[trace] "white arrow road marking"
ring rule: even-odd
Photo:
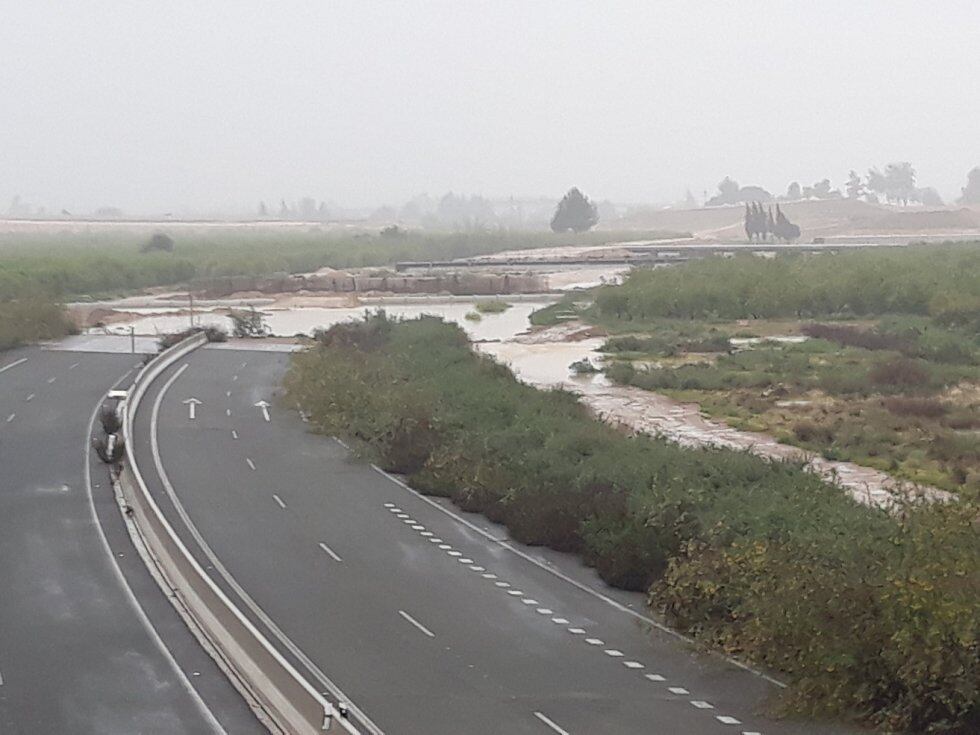
[[[435,637],[434,633],[424,626],[403,610],[398,610],[399,614],[406,620],[427,636],[431,638]]]
[[[193,397],[181,401],[183,404],[188,405],[189,416],[189,420],[196,420],[196,406],[202,404],[202,401]]]
[[[270,415],[268,409],[270,405],[269,403],[263,400],[261,400],[253,405],[256,407],[259,407],[261,410],[265,421],[267,422],[271,421]]]
[[[571,735],[566,731],[546,716],[540,712],[534,711],[534,716],[551,729],[560,735]]]

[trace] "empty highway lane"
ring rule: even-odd
[[[263,731],[226,679],[189,634],[134,553],[114,500],[108,472],[90,450],[90,429],[96,424],[95,412],[108,388],[131,381],[139,356],[123,354],[74,353],[37,347],[0,353],[0,667],[0,734],[13,735],[64,733],[91,735],[165,735]]]

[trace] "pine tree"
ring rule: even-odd
[[[551,229],[556,233],[569,231],[584,232],[595,226],[599,221],[597,206],[592,202],[577,188],[571,188],[559,203],[551,222]]]

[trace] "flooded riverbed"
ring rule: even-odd
[[[514,300],[505,312],[481,315],[478,320],[465,318],[475,313],[479,299],[448,299],[382,300],[356,307],[316,307],[270,308],[264,305],[262,312],[274,337],[310,336],[315,330],[345,321],[355,320],[381,308],[391,316],[410,319],[424,314],[438,316],[463,327],[476,349],[508,365],[519,379],[541,388],[561,387],[575,393],[598,416],[611,423],[694,447],[710,445],[750,452],[774,460],[792,460],[806,463],[813,471],[847,489],[858,502],[882,506],[890,505],[896,495],[907,490],[885,473],[850,463],[830,461],[779,442],[767,435],[738,430],[703,416],[698,406],[630,386],[612,385],[602,373],[574,374],[568,366],[585,358],[600,368],[603,356],[597,350],[605,340],[584,324],[565,324],[531,333],[530,314],[554,302],[555,296],[543,295],[539,298]],[[94,330],[128,334],[132,326],[138,335],[157,335],[188,328],[189,314],[157,312],[128,322]],[[216,325],[231,329],[231,319],[222,312],[198,311],[195,315],[195,325]],[[938,490],[925,489],[933,497],[942,497]],[[743,346],[751,348],[750,340]]]

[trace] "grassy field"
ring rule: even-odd
[[[966,499],[948,504],[910,505],[896,516],[853,503],[847,495],[796,466],[769,463],[744,452],[687,449],[645,436],[628,436],[595,419],[567,392],[538,390],[516,381],[508,369],[471,351],[463,330],[432,317],[397,323],[377,315],[360,323],[337,325],[320,335],[316,347],[295,356],[286,381],[287,400],[309,412],[314,430],[342,437],[423,492],[449,497],[460,506],[506,524],[519,541],[580,553],[612,585],[650,591],[650,604],[675,625],[713,645],[786,673],[793,684],[782,704],[789,710],[851,717],[892,730],[965,734],[980,721],[976,615],[980,591],[980,538],[975,529],[978,507]]]
[[[57,299],[113,295],[148,287],[181,284],[200,277],[307,272],[323,267],[383,266],[401,260],[438,260],[516,249],[591,244],[623,239],[653,239],[673,236],[677,233],[639,233],[591,232],[578,235],[555,235],[549,232],[413,233],[392,237],[369,234],[339,234],[314,230],[298,232],[293,230],[213,231],[200,229],[191,232],[173,231],[174,251],[139,252],[150,235],[131,232],[103,232],[48,234],[0,234],[0,300],[43,294]]]
[[[612,335],[605,346],[607,373],[613,380],[699,403],[705,412],[738,428],[763,432],[830,458],[848,460],[885,471],[903,479],[980,497],[980,243],[767,260],[752,257],[692,262],[675,268],[634,272],[623,286],[598,288],[593,302],[574,296],[534,316],[539,323],[553,322],[558,315],[570,313],[605,327]],[[788,336],[806,337],[801,343],[765,339]],[[745,345],[744,338],[762,341]]]

